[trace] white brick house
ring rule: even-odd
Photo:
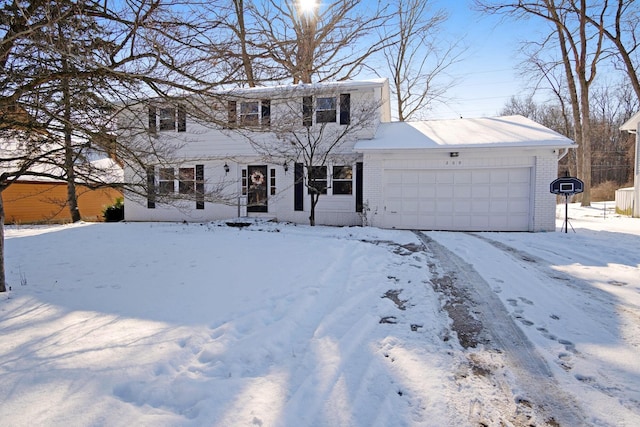
[[[316,208],[316,223],[326,225],[370,225],[388,228],[460,230],[488,230],[539,231],[555,229],[555,198],[549,191],[549,183],[557,177],[557,160],[574,144],[570,140],[522,117],[398,123],[391,122],[388,80],[375,80],[249,89],[225,93],[225,103],[203,107],[193,115],[189,108],[150,104],[139,110],[146,132],[124,131],[123,136],[144,144],[141,135],[152,133],[151,141],[155,146],[171,145],[176,148],[172,164],[148,164],[145,169],[125,168],[126,179],[145,183],[149,191],[146,196],[125,193],[125,219],[129,221],[204,221],[234,219],[238,217],[263,217],[304,224],[308,222],[310,201],[304,182],[309,173],[301,156],[292,155],[283,136],[283,122],[300,134],[315,132],[328,140],[341,133],[348,134],[321,167],[313,167],[314,178],[321,180],[323,193]],[[163,196],[172,194],[181,197],[180,203],[163,203]],[[202,195],[214,193],[224,197],[214,201]],[[260,148],[271,143],[268,155]]]

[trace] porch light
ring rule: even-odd
[[[460,156],[459,155],[459,152],[451,152],[449,153],[451,158]]]
[[[285,173],[286,174],[288,170],[288,165],[286,159],[283,164],[283,168]]]
[[[230,171],[230,168],[226,162],[225,162],[224,166],[222,167],[224,167],[225,175],[229,173],[228,172]]]

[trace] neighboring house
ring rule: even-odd
[[[632,191],[632,195],[629,202],[632,210],[632,216],[636,218],[640,218],[640,111],[630,118],[627,122],[622,125],[621,130],[626,131],[636,136],[634,171],[634,186]]]
[[[125,193],[125,219],[131,221],[203,221],[232,219],[240,216],[274,218],[280,221],[308,223],[310,201],[307,190],[300,180],[309,178],[302,161],[287,154],[286,144],[267,157],[255,147],[261,142],[281,140],[283,132],[282,123],[294,123],[310,132],[321,127],[328,136],[354,126],[355,116],[373,105],[367,126],[358,129],[330,156],[326,166],[313,168],[312,175],[322,181],[322,193],[316,211],[316,223],[327,225],[369,225],[388,228],[449,230],[542,231],[555,230],[555,196],[549,192],[549,185],[557,176],[557,160],[575,146],[572,141],[534,122],[519,116],[478,119],[464,119],[391,124],[388,80],[377,80],[249,89],[227,93],[227,103],[209,107],[211,120],[202,111],[192,115],[183,106],[148,105],[146,110],[140,109],[138,121],[144,121],[154,146],[174,145],[176,164],[149,164],[145,170],[125,169],[125,178],[146,183],[149,190],[146,198],[132,193]],[[122,135],[140,143],[139,133],[126,130]],[[204,197],[213,189],[223,197],[215,202]],[[176,203],[162,203],[169,194],[183,199]],[[133,123],[130,116],[124,123]]]
[[[67,182],[32,176],[19,179],[2,192],[5,214],[5,222],[9,224],[34,223],[46,223],[51,222],[55,223],[71,221],[71,215],[67,203]],[[111,205],[119,198],[123,197],[122,191],[108,187],[100,188],[92,188],[79,184],[76,187],[79,209],[83,220],[90,221],[102,221],[104,208]],[[114,162],[109,159],[104,159],[98,162],[113,171],[121,171],[120,167]]]

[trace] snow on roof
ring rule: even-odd
[[[636,132],[638,124],[640,121],[640,112],[634,114],[631,118],[620,127],[620,130],[625,131],[631,132],[632,133]]]
[[[312,92],[326,90],[366,89],[388,85],[388,78],[375,78],[377,79],[359,80],[351,80],[324,82],[308,83],[291,84],[271,86],[263,86],[248,88],[238,88],[226,89],[220,92],[222,94],[240,96],[248,96],[263,93],[267,94],[278,93],[287,93],[293,91],[297,92],[301,91],[303,92],[307,91]]]
[[[566,148],[576,146],[572,140],[523,116],[511,116],[464,119],[434,120],[429,121],[384,123],[380,125],[374,139],[359,141],[354,148],[358,151],[379,150],[413,149],[479,147],[532,147],[541,146]]]

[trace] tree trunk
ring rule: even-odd
[[[0,292],[6,292],[5,266],[4,233],[5,214],[3,204],[2,192],[0,190]]]
[[[246,31],[245,19],[244,15],[245,13],[244,0],[234,0],[234,6],[238,24],[237,32],[241,49],[241,58],[246,78],[247,83],[249,87],[255,87],[256,83],[253,68],[253,64],[248,52],[247,46],[248,42]]]
[[[320,195],[314,194],[313,191],[310,195],[310,217],[309,215],[310,226],[315,226],[315,208],[317,204],[319,196]]]
[[[63,78],[62,82],[62,86],[64,101],[64,121],[65,161],[64,166],[67,182],[67,203],[69,207],[72,222],[80,222],[81,216],[78,205],[75,183],[76,180],[74,166],[74,160],[75,154],[73,148],[71,121],[71,101],[69,83],[68,78]],[[63,69],[68,70],[66,61],[63,61]]]

